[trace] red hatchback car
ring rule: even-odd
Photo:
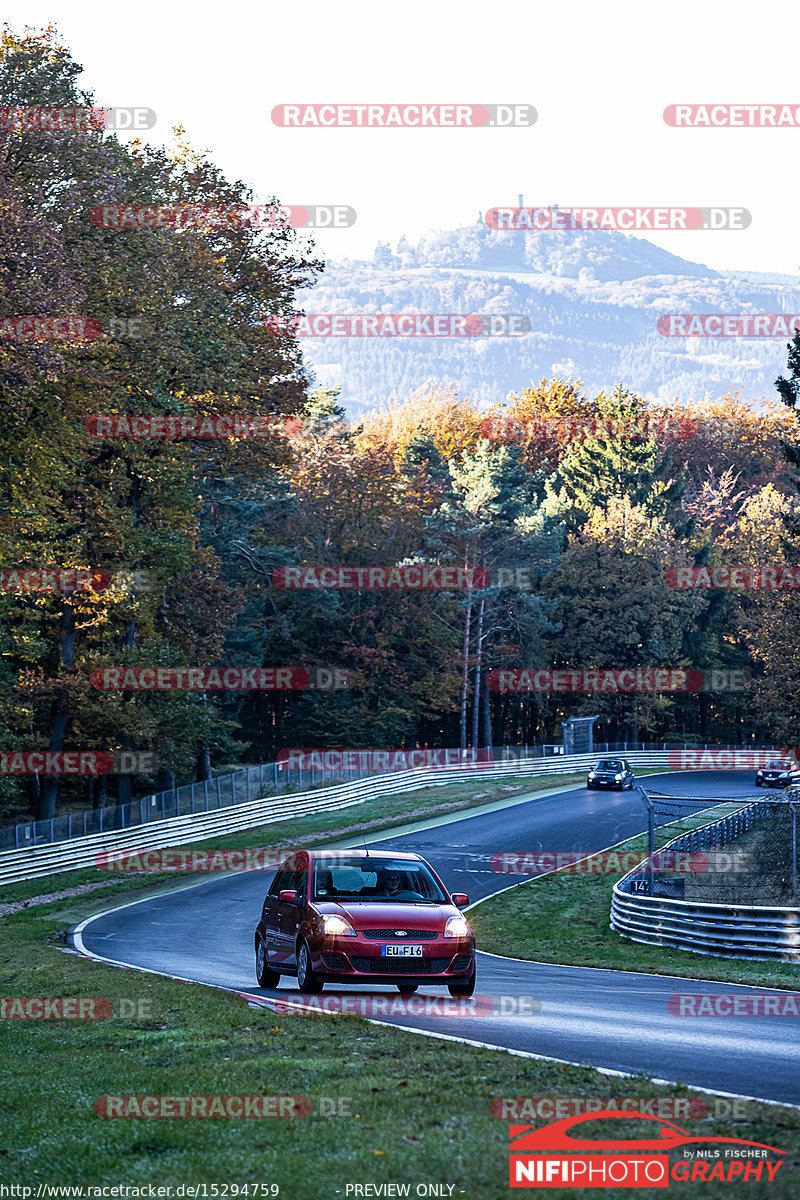
[[[296,976],[301,993],[317,993],[327,983],[395,984],[402,994],[412,994],[423,983],[446,985],[452,995],[472,995],[475,987],[475,938],[460,908],[469,903],[467,894],[448,892],[430,865],[417,854],[392,852],[303,850],[288,854],[269,888],[255,935],[256,975],[261,987],[276,987],[281,975]]]

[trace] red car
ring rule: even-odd
[[[381,851],[353,850],[340,851],[304,850],[288,854],[269,888],[255,935],[256,976],[261,987],[276,988],[282,975],[296,976],[301,993],[320,993],[325,983],[395,984],[402,995],[414,993],[421,984],[443,984],[453,996],[473,994],[476,983],[475,936],[460,909],[470,901],[464,893],[450,894],[429,864],[417,854]]]
[[[758,1142],[706,1133],[700,1136],[692,1135],[677,1125],[646,1114],[610,1108],[604,1112],[574,1115],[538,1128],[524,1125],[510,1125],[509,1130],[512,1151],[589,1152],[611,1150],[621,1153],[655,1150],[666,1151],[694,1143],[713,1143],[751,1146],[773,1151],[781,1155],[786,1152],[773,1146]],[[658,1135],[651,1138],[612,1140],[587,1138],[572,1135],[570,1131],[574,1125],[595,1123],[593,1128],[612,1132],[617,1119],[628,1121],[637,1120],[653,1122],[654,1135],[658,1126]]]

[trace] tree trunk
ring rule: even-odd
[[[196,769],[196,781],[201,782],[211,779],[210,753],[207,746],[202,746],[199,750],[197,758]]]
[[[69,708],[66,696],[62,691],[54,700],[51,709],[49,728],[48,751],[63,752],[65,733],[69,717]],[[66,598],[62,616],[59,653],[60,671],[69,670],[73,667],[75,639],[75,612],[70,600]],[[39,820],[51,819],[55,814],[58,791],[58,776],[44,776],[41,782],[36,815]]]
[[[476,654],[475,677],[473,699],[472,744],[473,748],[477,748],[479,743],[480,694],[481,688],[483,640],[483,631],[485,607],[485,597],[481,597],[478,615],[478,620],[476,632]]]
[[[467,740],[467,705],[469,674],[469,659],[470,631],[472,604],[470,599],[466,608],[462,654],[463,659],[460,714],[460,747],[462,751],[466,750]]]
[[[490,752],[493,747],[491,715],[491,699],[488,684],[488,673],[485,673],[484,678],[482,697],[483,727],[483,744]]]

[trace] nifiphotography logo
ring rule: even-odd
[[[667,1188],[671,1182],[700,1182],[773,1181],[783,1161],[769,1159],[771,1154],[784,1155],[785,1151],[759,1142],[727,1137],[693,1136],[679,1126],[645,1114],[637,1114],[635,1119],[652,1122],[653,1136],[633,1139],[600,1139],[577,1136],[570,1132],[573,1126],[610,1122],[601,1132],[612,1132],[614,1120],[631,1121],[631,1112],[613,1109],[598,1113],[573,1115],[541,1127],[513,1124],[509,1126],[510,1152],[509,1187],[622,1187]],[[669,1151],[681,1151],[681,1156],[671,1163]]]

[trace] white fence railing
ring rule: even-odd
[[[302,793],[266,797],[227,807],[72,839],[68,841],[19,848],[0,853],[0,886],[93,866],[101,850],[138,851],[175,847],[315,813],[350,808],[373,798],[472,780],[513,776],[526,778],[585,771],[597,761],[597,753],[590,755],[557,756],[551,759],[536,758],[450,767],[425,768],[374,776],[343,784]],[[625,754],[630,763],[643,767],[666,767],[669,751],[629,751]]]

